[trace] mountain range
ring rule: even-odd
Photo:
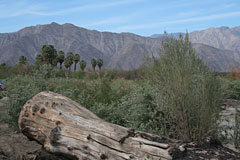
[[[66,53],[71,52],[80,54],[81,59],[83,59],[87,61],[89,68],[91,58],[102,58],[104,62],[104,67],[109,68],[127,70],[138,68],[144,61],[146,56],[157,55],[162,41],[165,38],[161,35],[156,35],[149,37],[145,37],[130,33],[121,33],[101,32],[94,30],[90,30],[73,25],[68,23],[61,25],[54,22],[50,24],[27,27],[13,33],[0,33],[0,63],[5,63],[8,65],[14,65],[18,63],[19,56],[25,56],[30,63],[34,63],[35,57],[40,52],[42,45],[54,45],[57,50],[62,50]],[[231,28],[225,27],[221,27],[219,28],[211,28],[200,31],[196,31],[189,33],[191,42],[196,51],[197,56],[201,58],[212,70],[222,72],[228,71],[235,67],[240,67],[240,27]]]

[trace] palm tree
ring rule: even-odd
[[[83,60],[81,60],[80,63],[80,67],[83,72],[86,67],[86,62]]]
[[[20,56],[19,59],[19,64],[21,64],[25,65],[27,62],[27,60],[25,56]]]
[[[67,58],[66,58],[69,64],[69,70],[71,70],[71,67],[74,61],[74,57],[72,52],[68,52],[67,54]]]
[[[97,64],[97,61],[94,57],[91,61],[91,65],[92,65],[94,72],[95,70],[95,68]]]
[[[66,58],[64,62],[65,69],[66,68],[70,70],[70,62],[68,58]]]
[[[53,65],[54,58],[55,60],[57,57],[57,51],[54,47],[53,45],[43,45],[43,47],[41,49],[41,53],[43,57],[44,61],[48,62],[46,63],[49,64]]]
[[[36,67],[39,67],[43,62],[43,58],[41,54],[37,54],[35,59],[35,63]]]
[[[57,67],[58,61],[58,59],[56,58],[52,61],[52,65],[55,67]]]
[[[74,54],[74,64],[75,62],[74,69],[75,73],[76,71],[76,65],[80,60],[80,55],[78,54]]]
[[[103,64],[103,61],[100,57],[97,61],[97,64],[99,68],[100,71]]]
[[[63,63],[65,58],[64,53],[63,51],[59,51],[59,53],[57,59],[60,64],[60,69],[62,69],[62,63]]]

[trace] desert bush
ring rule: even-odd
[[[10,67],[10,72],[14,75],[27,75],[31,74],[34,70],[34,66],[33,66],[28,63],[26,64],[17,64],[13,66]]]
[[[95,80],[84,80],[76,78],[60,77],[65,72],[55,68],[50,67],[52,66],[43,65],[40,69],[35,71],[33,75],[25,76],[16,76],[10,77],[5,80],[5,85],[7,89],[6,94],[10,99],[7,108],[7,112],[9,116],[8,122],[11,124],[16,126],[19,113],[22,107],[28,99],[32,98],[36,94],[42,91],[52,91],[63,95],[77,102],[97,114],[99,113],[95,111],[95,106],[101,105],[109,105],[118,103],[119,99],[129,93],[131,89],[132,83],[124,80],[112,80],[105,77],[101,79]]]
[[[35,76],[41,77],[44,78],[49,78],[62,77],[66,77],[66,76],[69,71],[59,69],[59,68],[51,66],[51,65],[44,64],[44,65],[39,66],[39,68],[35,69],[34,73],[32,74]]]
[[[18,65],[10,66],[4,65],[0,65],[0,79],[4,79],[12,76],[19,75],[28,75],[32,74],[34,70],[34,66],[33,66],[29,64],[24,65],[22,64],[16,64]]]
[[[221,80],[222,82],[223,87],[224,85],[224,89],[225,97],[229,99],[238,99],[239,101],[240,97],[240,79],[238,79],[230,81],[230,80],[223,79]]]
[[[174,127],[170,128],[177,120],[173,121],[169,121],[169,117],[165,117],[165,114],[162,106],[159,104],[164,104],[165,98],[158,99],[161,94],[158,88],[154,87],[149,82],[143,82],[139,84],[130,83],[130,88],[121,98],[120,96],[118,101],[114,101],[110,104],[106,104],[100,103],[97,104],[91,108],[98,116],[107,121],[113,123],[123,126],[160,135],[166,135],[170,137],[174,137],[175,132]],[[169,128],[167,131],[166,128]],[[160,99],[162,102],[160,103]]]
[[[133,85],[131,81],[121,80],[112,80],[105,78],[106,79],[96,80],[91,82],[91,87],[87,87],[90,88],[92,88],[90,96],[93,101],[91,104],[92,105],[87,104],[85,105],[89,106],[89,109],[93,111],[95,114],[95,109],[92,109],[96,106],[98,106],[98,104],[105,105],[108,109],[109,105],[110,107],[114,104],[118,104],[122,97],[129,94],[133,87]]]
[[[130,94],[124,96],[120,101],[115,112],[113,112],[114,116],[112,117],[119,117],[119,114],[121,118],[111,120],[113,121],[113,122],[130,128],[134,128],[140,130],[145,131],[162,135],[161,132],[161,123],[162,117],[160,116],[161,112],[158,107],[157,103],[156,98],[159,94],[158,95],[158,90],[147,83],[145,83],[138,87],[135,87]]]
[[[16,77],[12,77],[6,80],[7,91],[6,94],[8,98],[9,96],[9,101],[7,104],[7,113],[9,118],[8,121],[10,125],[16,126],[20,110],[21,110],[21,108],[25,103],[28,100],[33,96],[38,93],[42,91],[47,90],[47,82],[42,79],[36,77],[28,76],[14,76]]]
[[[72,77],[75,78],[80,79],[84,79],[86,74],[87,73],[81,70],[79,70],[77,71],[73,73],[72,72]]]
[[[0,65],[0,79],[4,79],[8,77],[9,75],[9,67],[5,65]]]
[[[148,78],[153,85],[160,90],[157,101],[159,110],[164,114],[165,124],[159,127],[164,127],[164,134],[178,139],[187,140],[198,140],[206,136],[212,135],[217,136],[217,131],[218,121],[221,100],[222,98],[221,85],[217,77],[212,73],[208,71],[208,69],[201,60],[196,57],[195,52],[188,39],[188,34],[184,37],[180,36],[178,41],[171,37],[167,38],[163,43],[159,56],[161,58],[153,58],[149,61],[146,72],[147,72]]]
[[[88,108],[94,103],[95,98],[94,96],[96,91],[97,85],[94,81],[88,81],[70,78],[50,78],[52,79],[48,79],[48,88],[49,90],[63,95],[70,98],[85,107]]]
[[[108,75],[109,78],[114,79],[119,79],[134,80],[139,80],[143,78],[143,75],[144,73],[140,67],[139,69],[129,70],[130,71],[124,70],[118,70],[116,69],[108,70],[105,69],[106,72],[107,70]]]
[[[125,115],[126,110],[120,107],[119,106],[119,105],[124,97],[132,96],[132,91],[137,87],[136,83],[132,81],[122,80],[121,79],[115,80],[104,79],[102,80],[92,81],[91,87],[94,88],[92,94],[85,95],[86,99],[88,96],[88,101],[87,102],[84,106],[88,106],[86,107],[101,118],[109,122],[126,126],[123,119],[126,114]],[[81,97],[81,101],[83,101],[83,97]]]

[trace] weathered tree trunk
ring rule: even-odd
[[[49,92],[41,92],[35,96],[24,105],[20,114],[19,121],[19,128],[24,134],[42,144],[47,151],[53,153],[59,153],[68,157],[72,157],[76,159],[120,159],[118,160],[127,159],[172,159],[168,152],[170,148],[168,144],[151,141],[151,138],[161,140],[164,142],[165,139],[148,134],[139,132],[106,122],[102,120],[86,109],[70,99],[55,93]]]
[[[133,159],[144,160],[142,159],[160,160],[177,159],[186,156],[187,150],[181,141],[169,139],[150,134],[129,129],[103,121],[95,115],[86,109],[70,99],[55,93],[49,92],[41,92],[35,96],[24,105],[21,111],[18,122],[20,130],[31,139],[33,139],[40,143],[48,152],[61,155],[68,158],[73,159],[95,160],[102,159],[122,160]],[[188,146],[195,146],[195,144],[190,144],[189,142]],[[189,153],[194,152],[192,148]],[[205,151],[202,155],[207,155]],[[173,154],[178,153],[177,157]]]

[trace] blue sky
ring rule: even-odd
[[[196,30],[200,30],[212,27],[218,27],[223,26],[234,27],[240,25],[240,0],[0,0],[0,33],[14,32],[19,30],[24,27],[40,24],[47,24],[52,22],[56,22],[60,24],[69,23],[82,27],[102,31],[119,32],[130,32],[141,35],[146,36],[154,34],[160,34],[167,30],[168,33],[175,32],[190,32]]]

